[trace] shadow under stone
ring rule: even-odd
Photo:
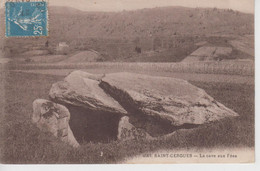
[[[95,111],[87,109],[82,107],[70,105],[66,105],[71,115],[70,121],[69,124],[74,135],[76,139],[79,143],[86,142],[100,142],[107,143],[112,140],[116,140],[117,139],[118,129],[118,124],[121,117],[123,117],[116,113],[115,113],[100,111]]]
[[[153,137],[157,137],[169,134],[180,129],[190,129],[198,127],[198,125],[194,124],[184,124],[180,126],[173,126],[171,122],[169,120],[163,119],[161,117],[154,115],[148,115],[146,114],[141,110],[142,106],[135,101],[128,93],[109,84],[106,82],[102,81],[99,85],[104,91],[116,100],[117,100],[120,105],[129,113],[129,118],[131,119],[128,121],[136,127],[144,130]],[[159,106],[154,106],[157,107],[157,111],[163,110],[163,107]]]
[[[200,125],[192,124],[184,124],[180,126],[173,126],[170,121],[163,119],[158,116],[153,116],[145,115],[142,113],[137,113],[130,115],[130,120],[129,120],[135,127],[140,128],[144,130],[148,133],[153,137],[158,137],[166,135],[171,133],[180,129],[192,129],[197,127]]]

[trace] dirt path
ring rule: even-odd
[[[158,72],[138,71],[128,71],[124,70],[124,71],[116,69],[84,69],[83,71],[89,72],[94,74],[103,73],[127,72],[132,72],[139,73],[156,76],[161,76],[178,78],[190,81],[211,82],[217,82],[229,83],[242,84],[253,85],[254,83],[254,77],[252,76],[246,76],[232,75],[212,74],[206,74],[188,73],[184,73],[164,72]],[[75,69],[49,69],[47,70],[11,70],[14,72],[21,72],[28,73],[43,74],[52,75],[65,76],[67,75]]]

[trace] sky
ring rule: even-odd
[[[68,6],[76,8],[81,10],[88,11],[113,11],[132,10],[146,8],[150,8],[168,6],[173,6],[196,7],[229,8],[235,10],[237,10],[248,13],[254,13],[254,0],[49,0],[51,5],[64,6]]]
[[[221,8],[237,10],[243,12],[250,13],[254,13],[254,0],[49,0],[50,5],[55,6],[67,6],[71,7],[85,11],[112,11],[133,10],[147,8],[161,7],[168,6],[175,6],[194,7],[192,8],[198,7],[202,7]],[[1,5],[3,5],[4,0],[0,0],[1,1],[2,1]]]

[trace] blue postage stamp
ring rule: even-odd
[[[6,37],[15,37],[34,36],[47,36],[48,34],[48,11],[47,2],[41,1],[39,2],[6,2],[5,5],[5,10],[6,32]]]

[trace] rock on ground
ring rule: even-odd
[[[59,103],[66,104],[71,104],[76,106],[80,106],[94,110],[112,112],[120,114],[125,114],[127,113],[124,108],[122,108],[120,104],[115,100],[104,92],[105,91],[98,86],[103,75],[95,75],[87,73],[80,71],[74,71],[65,78],[64,81],[58,82],[52,85],[49,95],[52,100]]]
[[[137,128],[129,122],[129,117],[125,116],[120,119],[118,127],[118,134],[117,136],[118,140],[123,140],[123,141],[127,140],[131,140],[136,139],[134,140],[141,139],[153,139],[150,135],[143,130],[144,129]]]
[[[203,90],[183,80],[179,79],[164,77],[158,77],[129,73],[115,73],[109,74],[102,78],[100,85],[105,91],[115,99],[130,113],[130,117],[135,115],[154,116],[171,122],[172,126],[180,126],[186,124],[202,124],[222,119],[228,117],[238,116],[238,114],[224,106],[224,105],[216,101]]]
[[[50,101],[42,99],[36,99],[33,103],[33,112],[32,119],[33,123],[36,123],[37,127],[41,129],[42,131],[51,132],[52,134],[60,139],[65,142],[75,147],[78,147],[79,145],[74,136],[69,126],[70,114],[67,108],[66,107],[59,104],[54,103]]]

